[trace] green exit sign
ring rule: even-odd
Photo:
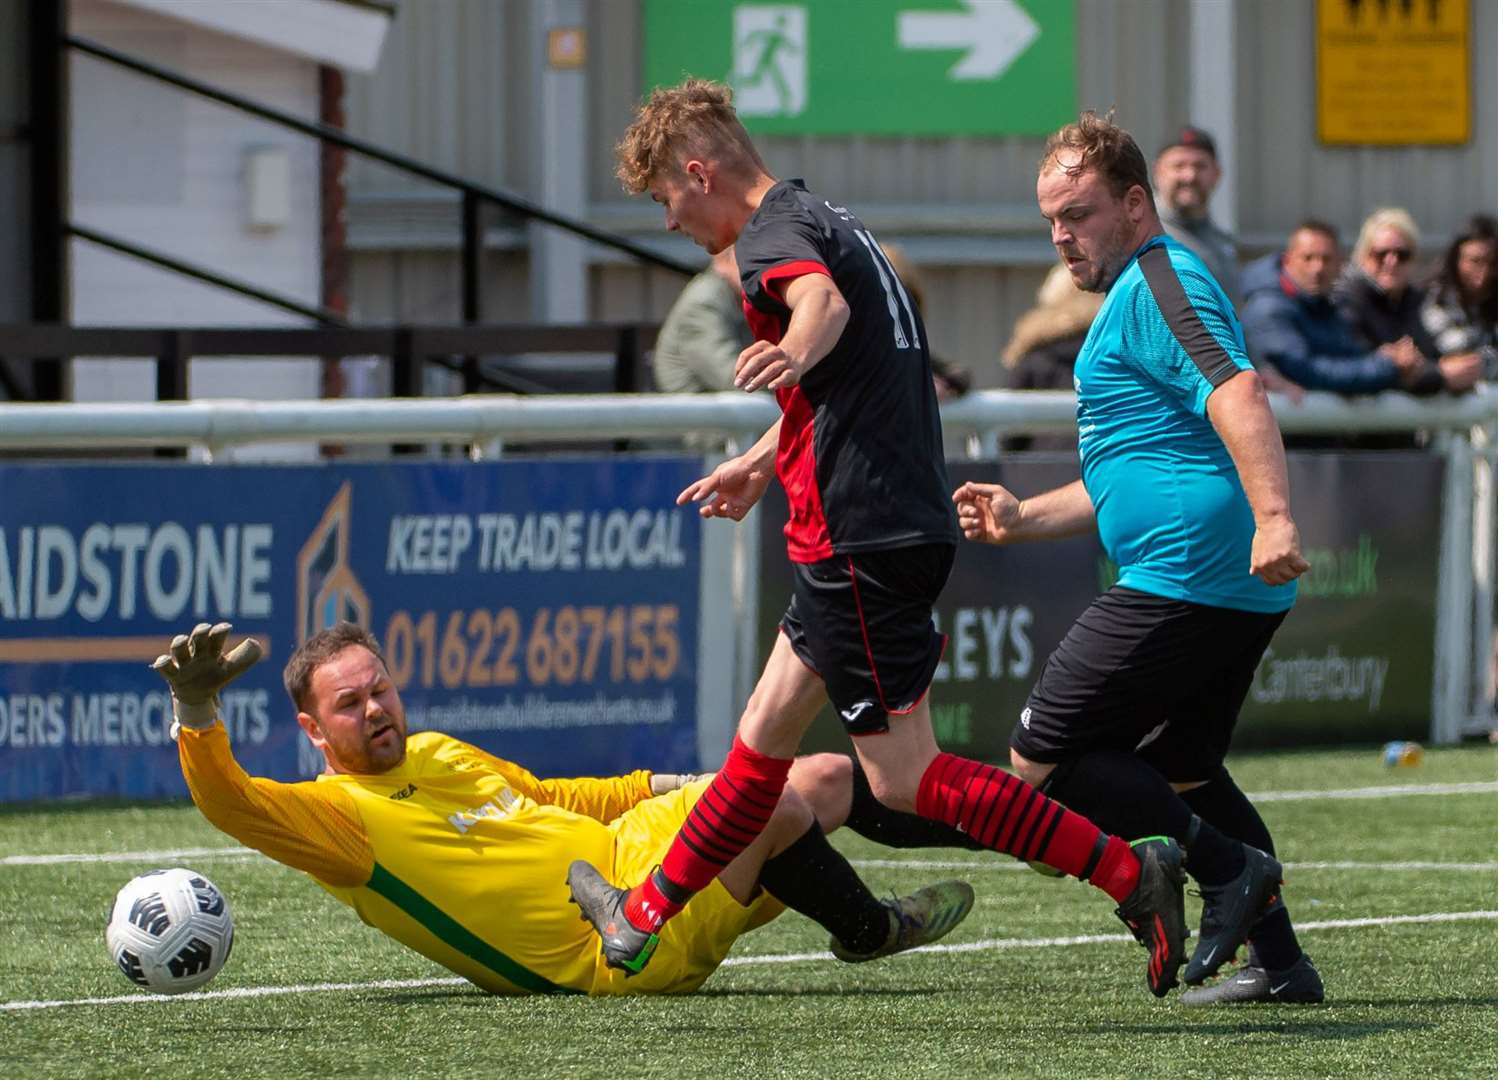
[[[645,75],[648,87],[676,84],[688,75],[716,79],[734,86],[737,112],[751,131],[770,134],[971,135],[1043,135],[1076,118],[1075,0],[806,0],[772,3],[725,0],[645,0]]]

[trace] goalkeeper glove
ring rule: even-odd
[[[247,638],[225,656],[223,650],[232,624],[220,623],[211,627],[204,623],[198,625],[188,634],[174,637],[167,653],[158,657],[151,665],[171,687],[175,722],[179,725],[198,730],[209,728],[216,718],[218,707],[217,695],[221,689],[256,663],[263,655],[259,644],[254,638]]]

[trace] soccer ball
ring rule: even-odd
[[[233,919],[224,896],[207,878],[186,868],[155,870],[130,880],[116,895],[106,927],[106,940],[111,958],[128,980],[152,992],[170,995],[193,991],[209,982],[226,963],[233,944]]]

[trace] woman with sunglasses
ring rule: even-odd
[[[1408,338],[1430,363],[1431,371],[1411,387],[1414,392],[1466,392],[1481,375],[1480,361],[1473,352],[1441,358],[1441,352],[1421,321],[1421,309],[1425,299],[1424,290],[1412,281],[1420,233],[1410,213],[1400,208],[1379,208],[1369,215],[1362,225],[1349,267],[1333,295],[1339,311],[1371,349]]]

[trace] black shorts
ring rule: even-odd
[[[889,716],[910,713],[926,695],[947,640],[935,629],[931,610],[951,571],[956,547],[946,544],[924,545],[838,556],[808,564],[793,564],[793,595],[779,626],[798,657],[821,677],[846,730],[854,736],[889,731]]]
[[[1088,751],[1109,749],[1135,752],[1174,783],[1206,779],[1221,765],[1259,661],[1287,612],[1261,613],[1213,607],[1164,598],[1116,586],[1101,595],[1084,611],[1046,662],[1010,739],[1010,746],[1029,761],[1054,764]]]

